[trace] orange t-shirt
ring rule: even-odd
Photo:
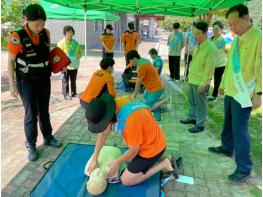
[[[114,35],[112,34],[102,34],[101,38],[100,36],[100,41],[104,43],[105,44],[107,48],[111,50],[113,48],[114,42]],[[105,52],[109,52],[106,48],[105,51]]]
[[[150,92],[155,92],[162,89],[164,85],[156,69],[152,64],[145,62],[144,62],[139,66],[138,70],[137,77],[141,79],[142,81],[142,83],[147,91]]]
[[[98,96],[102,90],[102,89],[106,87],[108,92],[114,97],[115,97],[115,93],[114,80],[113,76],[108,72],[104,70],[97,70],[99,71],[95,71],[85,90],[81,95],[80,98],[87,103],[91,102],[90,101]]]
[[[8,51],[13,54],[16,55],[23,52],[23,48],[22,43],[21,43],[19,34],[16,32],[12,32],[9,37],[8,46]],[[23,28],[26,32],[29,37],[34,45],[39,45],[40,40],[40,36],[38,35],[32,35],[29,30],[27,25],[24,25]],[[50,32],[46,29],[45,29],[47,33],[48,39],[49,39],[48,42],[50,45]]]
[[[123,33],[121,39],[122,43],[124,43],[124,50],[126,55],[128,52],[132,50],[136,50],[136,46],[140,39],[139,35],[136,31],[132,32],[127,31]]]
[[[124,128],[123,135],[124,140],[128,146],[128,147],[139,146],[139,155],[145,158],[149,158],[154,156],[161,152],[166,146],[166,141],[165,136],[162,130],[155,119],[150,109],[139,109],[131,114],[126,120],[126,127]],[[115,98],[116,106],[116,112],[118,112],[123,105],[137,99],[126,97],[119,97]]]

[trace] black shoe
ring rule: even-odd
[[[240,171],[237,169],[236,169],[234,173],[228,176],[228,180],[234,183],[241,183],[245,181],[249,178],[250,172],[248,172],[244,173]]]
[[[63,97],[65,98],[63,99],[68,100],[72,100],[72,97],[68,95],[67,95]]]
[[[54,148],[60,148],[63,144],[57,140],[54,136],[51,136],[49,140],[44,141],[44,145],[53,147]]]
[[[37,152],[35,147],[33,147],[29,146],[28,148],[27,146],[28,160],[31,161],[36,161],[38,158]]]
[[[233,153],[225,151],[225,149],[221,146],[217,147],[209,147],[208,149],[209,151],[214,153],[217,154],[221,154],[228,157],[232,157],[233,155]]]
[[[186,119],[184,120],[180,120],[180,123],[185,124],[196,124],[196,120],[190,119]]]
[[[193,133],[198,133],[204,131],[204,127],[202,127],[196,125],[196,126],[193,127],[187,130],[190,132]]]

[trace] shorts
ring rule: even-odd
[[[127,169],[132,173],[138,173],[142,172],[144,174],[159,160],[165,151],[165,147],[161,152],[154,156],[150,158],[144,158],[138,155],[137,154],[129,164],[128,162]]]
[[[161,89],[161,90],[154,92],[149,92],[146,90],[144,91],[144,95],[145,103],[150,107],[151,107],[159,100],[162,95],[164,91],[164,88]]]

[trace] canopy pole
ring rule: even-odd
[[[85,8],[84,13],[84,15],[85,29],[84,33],[85,31],[85,73],[87,76],[87,18],[86,14],[87,10]]]
[[[187,44],[187,54],[185,66],[184,77],[184,82],[187,82],[187,70],[189,69],[190,63],[190,61],[188,64],[189,59],[190,49],[189,44],[190,46],[191,42],[190,44],[191,40],[190,41],[188,36],[186,40]],[[192,32],[193,24],[193,20],[190,27],[190,32]],[[188,73],[189,75],[189,72]]]

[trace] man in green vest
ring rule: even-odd
[[[180,123],[185,124],[195,124],[195,126],[187,130],[192,133],[196,133],[204,131],[204,127],[205,121],[207,114],[207,92],[208,86],[213,75],[215,67],[214,60],[215,62],[217,52],[215,47],[213,43],[207,38],[208,24],[205,22],[199,22],[195,24],[193,29],[193,33],[197,42],[198,43],[194,49],[193,54],[193,59],[191,68],[189,74],[189,92],[188,96],[190,108],[188,118],[184,120],[180,120]]]

